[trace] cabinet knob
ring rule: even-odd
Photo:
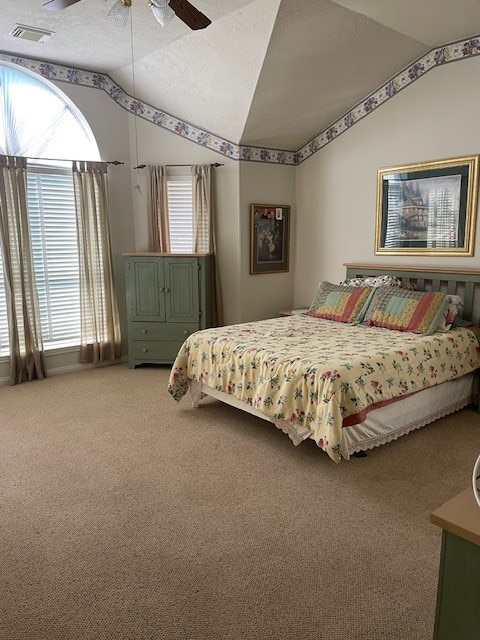
[[[184,330],[184,335],[188,335],[189,333],[189,331],[188,330]]]
[[[170,289],[169,288],[165,288],[164,291],[166,293],[170,291]]]
[[[143,329],[142,332],[142,334],[147,334],[148,332],[148,330],[147,329]]]
[[[147,353],[148,352],[148,348],[144,348],[143,347],[142,352]]]
[[[164,292],[165,290],[162,286],[159,290],[160,292]]]

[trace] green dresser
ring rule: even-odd
[[[443,529],[434,635],[434,640],[480,640],[480,509],[475,500],[472,489],[469,488],[443,505],[431,514],[431,521]]]
[[[126,258],[126,285],[127,303],[129,364],[131,368],[143,363],[172,364],[180,347],[187,336],[196,331],[212,326],[212,255],[189,255],[150,253],[127,253]]]

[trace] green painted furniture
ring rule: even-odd
[[[212,325],[212,290],[211,283],[212,255],[191,254],[187,255],[137,252],[125,254],[126,258],[126,290],[127,300],[129,368],[145,363],[172,364],[186,336]]]
[[[434,640],[478,640],[480,636],[480,510],[474,498],[472,488],[464,491],[431,514],[431,521],[442,528],[442,542],[434,633]]]

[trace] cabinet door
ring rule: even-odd
[[[442,538],[442,547],[435,627],[434,640],[471,640],[480,638],[480,547],[447,531],[443,531]]]
[[[164,258],[165,290],[165,318],[167,322],[194,322],[198,323],[200,314],[199,305],[199,285],[198,262],[198,258],[169,258]]]
[[[129,259],[127,266],[127,295],[129,310],[129,314],[132,321],[165,321],[165,296],[164,292],[165,284],[162,258],[154,259],[149,257],[137,257]]]

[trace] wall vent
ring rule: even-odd
[[[51,37],[54,32],[42,29],[19,24],[16,24],[9,33],[10,36],[26,40],[33,42],[37,42],[44,43]]]

